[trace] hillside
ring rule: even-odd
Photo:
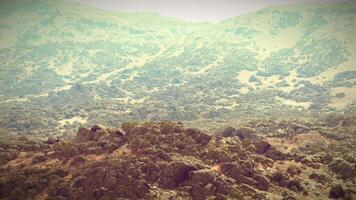
[[[2,0],[0,6],[0,127],[12,133],[44,136],[69,136],[79,125],[99,124],[116,127],[125,122],[140,120],[174,120],[211,130],[226,123],[237,124],[247,119],[270,118],[294,118],[317,119],[333,113],[349,114],[355,112],[356,44],[356,8],[347,4],[310,4],[294,6],[270,7],[242,16],[229,19],[216,24],[200,23],[189,23],[181,20],[163,17],[153,13],[128,13],[110,12],[66,1],[22,0],[16,1]]]

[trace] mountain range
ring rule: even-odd
[[[350,4],[338,3],[310,4],[268,7],[248,14],[228,19],[215,24],[203,23],[190,23],[182,20],[160,16],[154,13],[126,13],[107,11],[67,1],[23,0],[14,1],[2,0],[0,7],[0,127],[14,133],[32,135],[69,135],[81,124],[101,124],[114,127],[126,122],[137,120],[174,120],[210,129],[225,123],[235,124],[247,119],[262,118],[290,118],[317,119],[334,113],[351,114],[355,112],[356,88],[356,7]]]

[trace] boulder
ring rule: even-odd
[[[253,169],[246,165],[242,165],[235,162],[236,163],[227,162],[229,163],[224,163],[220,165],[220,168],[221,172],[227,176],[228,176],[235,179],[236,180],[240,178],[240,176],[242,176],[251,177],[253,173]]]
[[[59,142],[59,140],[57,139],[55,139],[51,137],[49,138],[43,143],[51,145]]]
[[[99,130],[103,130],[103,128],[98,125],[93,125],[90,130],[90,131],[95,132],[97,132]]]
[[[222,136],[225,137],[231,137],[235,135],[236,131],[237,130],[233,127],[229,125],[226,126],[221,129],[223,130],[218,131],[217,134]]]
[[[189,177],[190,181],[193,185],[200,184],[206,185],[206,184],[210,183],[214,183],[214,182],[216,179],[216,177],[214,173],[209,169],[201,169],[203,170],[199,170],[191,171],[189,173]]]
[[[72,182],[72,185],[71,186],[75,188],[85,187],[84,186],[87,179],[87,177],[83,176],[79,176],[75,178],[74,178]]]
[[[90,130],[86,128],[82,127],[80,127],[77,132],[76,141],[77,142],[83,142],[90,141],[92,139],[92,135]]]
[[[102,147],[105,152],[111,153],[117,149],[118,147],[118,145],[114,143],[110,142],[108,143],[107,143]]]
[[[213,184],[210,183],[203,186],[199,185],[193,186],[193,187],[190,192],[190,194],[193,198],[195,200],[204,200],[208,197],[214,194],[216,189]]]
[[[35,164],[46,161],[48,158],[47,156],[42,154],[43,155],[35,155],[32,160],[32,163]]]
[[[256,134],[254,129],[246,127],[241,127],[236,130],[236,134],[239,138],[240,140],[249,139],[255,139],[259,137]]]
[[[268,179],[265,177],[264,176],[255,174],[253,177],[253,178],[256,182],[256,185],[259,190],[268,191],[269,187],[270,187],[270,183]]]
[[[180,161],[176,161],[172,162],[167,165],[163,165],[161,168],[161,175],[160,182],[163,187],[168,188],[172,188],[177,186],[181,183],[189,178],[189,172],[196,170],[198,169],[194,166]]]
[[[343,188],[340,184],[335,184],[331,186],[329,193],[329,198],[337,199],[342,198],[345,196],[345,192]]]
[[[262,154],[266,153],[269,148],[271,148],[271,146],[267,141],[261,140],[256,141],[254,143],[255,148],[256,146],[256,153],[258,154]]]

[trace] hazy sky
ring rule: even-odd
[[[349,2],[356,5],[356,0],[71,0],[76,2],[88,4],[110,10],[133,12],[153,12],[158,13],[163,16],[168,16],[182,19],[193,22],[200,22],[204,21],[211,22],[216,22],[231,17],[247,13],[267,6],[274,5],[296,4],[300,3],[323,2]]]

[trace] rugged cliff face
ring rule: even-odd
[[[356,161],[355,156],[355,119],[350,117],[326,122],[311,123],[290,121],[252,121],[238,127],[227,126],[216,133],[210,134],[194,128],[187,128],[182,123],[166,122],[124,123],[120,129],[109,129],[95,125],[89,129],[80,127],[75,138],[63,140],[49,139],[43,142],[32,141],[25,138],[3,137],[0,144],[0,157],[1,161],[0,176],[0,199],[167,199],[317,199],[338,198],[351,199],[355,198]]]

